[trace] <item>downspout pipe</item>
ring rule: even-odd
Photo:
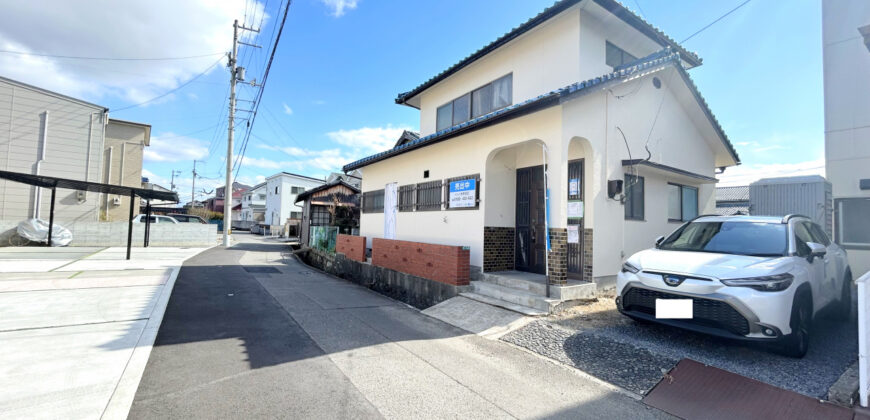
[[[544,224],[546,239],[545,273],[546,293],[547,298],[551,297],[550,286],[549,260],[551,245],[549,231],[549,197],[548,164],[548,148],[546,143],[542,143],[543,166],[544,186],[545,191],[544,198],[545,199],[544,208],[545,213]]]
[[[40,137],[40,145],[39,158],[36,163],[35,175],[40,175],[42,164],[45,160],[46,156],[47,136],[49,113],[47,109],[43,114],[43,118],[42,131]],[[34,205],[33,218],[38,219],[41,212],[41,188],[37,186],[38,187],[34,187]]]

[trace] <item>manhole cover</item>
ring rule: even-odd
[[[282,273],[274,267],[251,266],[243,266],[244,270],[250,273]]]

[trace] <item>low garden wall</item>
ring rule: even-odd
[[[355,261],[363,262],[367,262],[366,251],[366,237],[348,235],[342,234],[338,234],[336,244],[336,252],[343,254],[348,258]]]
[[[372,238],[372,264],[444,283],[459,286],[469,285],[470,279],[470,251],[467,247],[443,245],[376,238]]]
[[[195,247],[214,246],[217,241],[217,226],[212,224],[189,223],[169,224],[153,223],[150,227],[149,246],[183,247]],[[63,226],[72,232],[73,239],[69,246],[75,247],[112,246],[126,246],[128,233],[128,222],[56,222],[56,226]],[[10,237],[17,235],[16,230],[19,221],[10,221],[0,220],[0,247],[10,246]],[[133,223],[133,229],[132,246],[137,247],[143,247],[145,223]]]

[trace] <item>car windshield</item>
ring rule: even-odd
[[[670,250],[718,253],[759,256],[781,256],[787,253],[787,242],[786,225],[778,223],[730,222],[692,222],[682,227],[660,244],[659,249]]]

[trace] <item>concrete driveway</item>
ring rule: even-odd
[[[63,248],[22,247],[18,248],[0,248],[0,412],[4,418],[59,418],[76,419],[125,418],[149,354],[179,267],[184,260],[201,252],[203,248],[160,248],[134,249],[131,261],[125,260],[126,248]]]

